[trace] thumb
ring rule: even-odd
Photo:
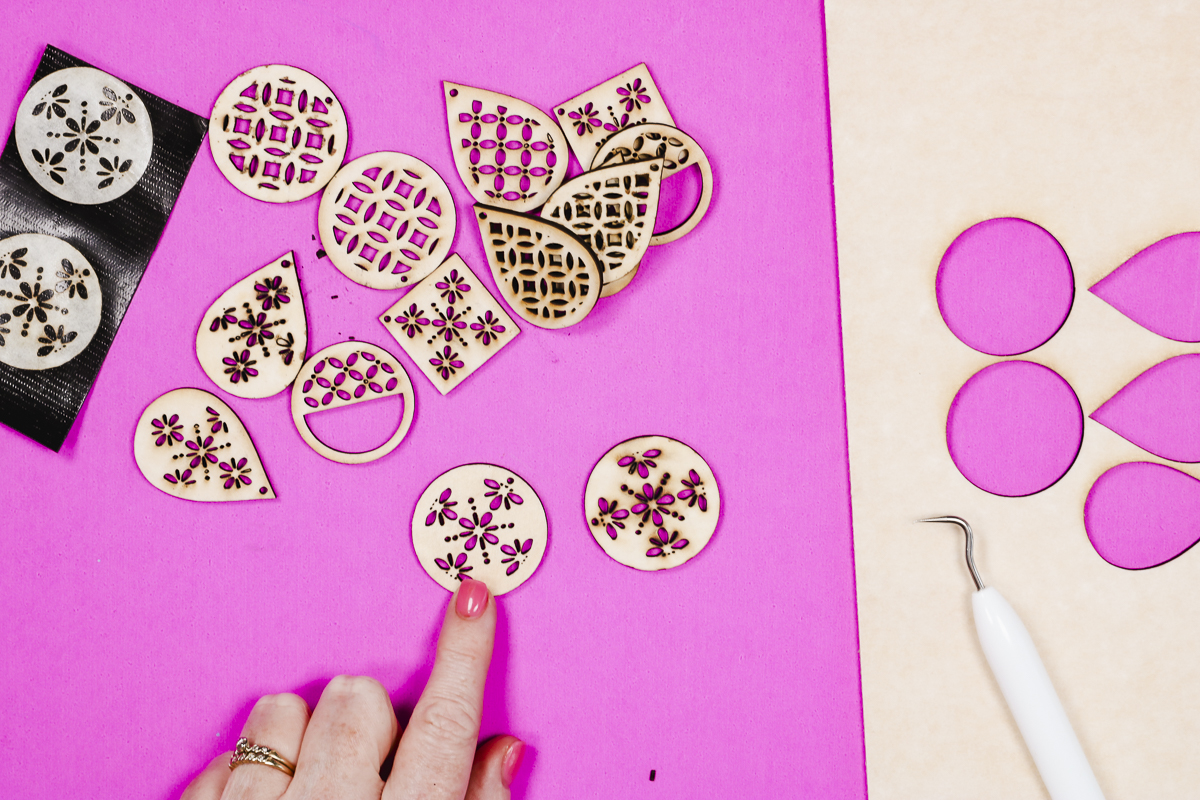
[[[518,772],[525,753],[526,745],[516,737],[505,735],[495,737],[480,745],[476,752],[465,800],[510,800],[510,787]]]

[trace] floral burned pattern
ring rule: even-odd
[[[71,202],[89,204],[106,202],[127,192],[137,183],[149,163],[153,149],[153,138],[149,116],[141,99],[127,86],[113,77],[91,68],[70,68],[51,74],[37,83],[22,102],[15,131],[22,160],[36,180],[53,194]]]
[[[456,254],[416,286],[379,319],[442,394],[447,393],[475,371],[520,331],[465,263]]]
[[[585,496],[589,527],[594,537],[610,556],[626,565],[645,570],[669,568],[688,560],[707,544],[715,529],[719,512],[715,483],[711,471],[697,453],[685,444],[667,437],[649,436],[630,440],[614,447],[595,466],[589,478]]]
[[[135,458],[142,473],[157,488],[180,498],[201,501],[212,501],[269,498],[274,496],[258,456],[243,425],[229,407],[212,395],[197,389],[180,389],[168,393],[152,403],[143,414],[134,444]]]
[[[236,283],[210,306],[197,333],[197,354],[202,367],[213,381],[232,393],[244,397],[268,397],[284,389],[295,377],[301,366],[307,341],[307,328],[294,261],[290,253]]]
[[[647,122],[658,122],[674,126],[674,122],[645,64],[640,64],[607,81],[555,107],[555,113],[565,126],[565,134],[570,147],[585,170],[589,169],[598,150],[608,138],[627,127]]]
[[[494,594],[503,594],[526,580],[541,560],[545,548],[547,528],[544,509],[531,487],[515,474],[501,467],[485,464],[469,464],[451,470],[438,478],[427,488],[418,502],[413,521],[413,538],[418,558],[427,572],[446,588],[451,589],[465,577],[485,580]]]
[[[68,362],[87,347],[100,321],[102,298],[98,279],[92,267],[72,246],[55,238],[38,234],[23,234],[0,242],[0,327],[0,361],[21,369],[46,369]]]

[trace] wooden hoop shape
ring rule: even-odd
[[[646,123],[628,127],[615,134],[602,145],[591,165],[592,170],[615,163],[625,163],[648,160],[661,157],[665,159],[663,179],[693,164],[700,169],[702,177],[702,191],[696,206],[687,219],[672,229],[656,234],[650,240],[650,245],[661,245],[677,240],[695,228],[707,212],[713,194],[713,177],[710,162],[700,145],[690,136],[677,128],[659,123]]]
[[[720,513],[720,497],[715,474],[701,456],[686,444],[665,436],[642,436],[617,444],[599,460],[590,474],[585,491],[584,512],[589,529],[596,541],[611,558],[627,566],[644,571],[655,571],[677,567],[694,557],[708,544],[718,524]]]
[[[290,252],[234,284],[213,303],[202,318],[196,337],[196,350],[199,363],[212,381],[230,394],[245,398],[264,398],[278,394],[294,381],[305,359],[307,348],[307,327],[304,305],[294,253]]]
[[[150,162],[153,150],[153,128],[149,114],[139,95],[123,82],[108,74],[90,67],[71,67],[51,73],[29,88],[18,108],[14,129],[18,152],[28,172],[39,185],[55,196],[70,203],[94,206],[123,196],[137,184]]]
[[[326,83],[302,69],[285,65],[263,65],[242,73],[221,92],[214,104],[209,125],[209,143],[214,160],[225,178],[244,194],[269,203],[295,202],[315,194],[332,179],[344,159],[348,130],[344,109]]]
[[[40,371],[65,364],[84,351],[93,339],[102,318],[103,297],[97,271],[77,249],[63,240],[43,234],[28,233],[0,240],[0,335],[0,362],[21,370]]]
[[[413,547],[422,567],[440,586],[454,592],[462,579],[469,578],[485,581],[492,595],[498,596],[513,590],[530,578],[541,562],[547,546],[548,528],[546,513],[538,495],[524,479],[504,467],[476,463],[453,468],[432,481],[417,502],[412,521]]]
[[[551,117],[530,104],[511,96],[459,84],[443,82],[448,125],[455,166],[464,185],[477,202],[517,212],[528,212],[540,207],[564,180],[569,160],[565,136]]]
[[[144,477],[156,488],[175,497],[198,502],[212,502],[271,499],[275,496],[258,453],[245,426],[228,405],[211,393],[193,388],[181,388],[169,392],[154,400],[143,412],[136,427],[133,445],[135,460]]]
[[[407,435],[415,413],[415,396],[411,382],[398,360],[382,348],[366,342],[350,341],[329,346],[311,357],[304,365],[293,385],[291,406],[294,423],[303,440],[318,454],[335,462],[349,464],[367,463],[383,457],[396,448]],[[359,453],[348,453],[334,449],[317,438],[308,425],[307,416],[318,411],[341,407],[400,394],[403,400],[403,414],[397,430],[386,442],[373,450]]]
[[[391,290],[416,283],[438,268],[450,252],[456,229],[456,211],[454,201],[446,184],[434,169],[416,157],[401,153],[384,151],[363,156],[344,166],[325,189],[320,205],[318,222],[321,242],[334,265],[351,280],[374,289]]]
[[[601,290],[600,265],[592,251],[568,229],[542,218],[476,204],[475,213],[493,277],[505,301],[521,318],[541,328],[556,329],[568,327],[582,321],[594,307]]]
[[[592,249],[600,265],[603,285],[601,298],[615,293],[630,282],[619,283],[635,272],[650,243],[657,215],[664,159],[657,158],[646,161],[635,161],[599,168],[564,183],[549,199],[541,212],[541,217],[558,223],[569,229]],[[610,285],[616,287],[605,293]]]

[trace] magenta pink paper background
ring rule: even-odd
[[[865,790],[822,16],[819,2],[739,3],[503,3],[470,8],[456,3],[112,3],[8,5],[0,54],[0,126],[5,132],[47,42],[205,116],[217,94],[239,72],[262,63],[295,63],[326,80],[349,112],[349,158],[388,148],[411,153],[433,165],[451,185],[461,218],[454,249],[483,277],[487,273],[470,201],[452,166],[440,84],[442,78],[513,94],[545,109],[645,60],[679,125],[702,143],[712,160],[717,186],[708,218],[687,238],[651,251],[636,281],[577,326],[557,333],[531,327],[447,398],[439,396],[375,319],[400,296],[358,287],[316,256],[317,197],[281,207],[252,201],[222,179],[205,143],[87,405],[60,455],[1,428],[0,641],[0,798],[174,798],[209,759],[232,746],[251,703],[264,692],[297,691],[313,704],[328,678],[347,671],[382,679],[403,716],[426,680],[446,593],[421,570],[412,553],[409,524],[418,495],[436,475],[463,462],[490,461],[516,470],[535,487],[547,508],[552,533],[546,558],[531,581],[502,600],[483,733],[513,732],[533,748],[515,792],[526,798],[863,797]],[[195,505],[164,495],[141,478],[131,455],[135,422],[149,401],[178,386],[216,390],[195,361],[194,334],[204,310],[227,286],[291,248],[297,253],[309,316],[310,352],[353,336],[400,354],[417,390],[416,420],[408,439],[390,456],[359,468],[326,461],[304,445],[292,425],[287,394],[255,402],[223,395],[252,432],[280,499],[271,502]],[[725,515],[708,549],[679,570],[642,574],[610,560],[589,536],[581,508],[583,487],[593,462],[614,443],[646,432],[680,437],[706,456],[720,480]]]

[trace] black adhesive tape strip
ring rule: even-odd
[[[0,363],[0,422],[58,452],[76,419],[146,269],[207,130],[208,120],[148,93],[115,74],[136,92],[148,110],[153,128],[153,150],[150,162],[139,182],[126,194],[100,205],[78,205],[60,199],[41,188],[27,172],[18,151],[13,131],[0,158],[0,239],[22,233],[42,233],[63,239],[80,251],[97,270],[103,297],[102,319],[93,340],[83,352],[62,366],[40,371],[25,371]],[[92,66],[48,44],[30,86],[59,69]]]

